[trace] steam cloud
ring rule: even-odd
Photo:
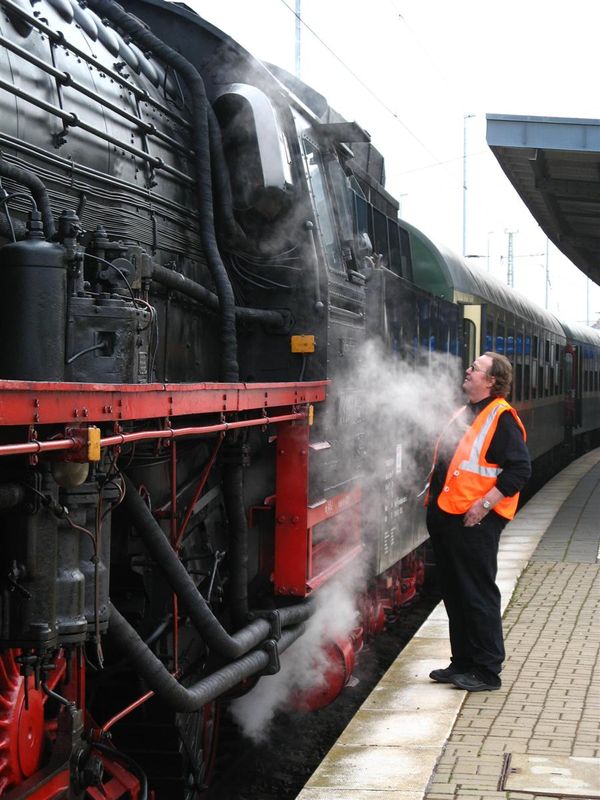
[[[397,503],[399,496],[416,510],[423,505],[416,497],[423,487],[430,467],[434,440],[456,407],[462,404],[459,359],[444,354],[416,352],[411,359],[398,360],[397,354],[386,353],[379,342],[369,341],[352,358],[351,368],[332,388],[322,423],[322,431],[342,453],[341,462],[361,465],[363,489],[369,499],[362,504],[362,526],[366,545],[364,562],[318,591],[316,598],[317,610],[308,622],[305,634],[281,656],[281,671],[274,676],[262,678],[252,692],[232,703],[231,712],[246,735],[258,741],[268,738],[270,723],[277,711],[285,709],[299,692],[316,688],[324,683],[327,666],[326,647],[337,637],[346,638],[357,624],[356,596],[364,590],[377,548],[381,523],[379,506],[390,501],[382,487],[393,485]],[[404,525],[413,525],[415,517],[405,513]]]
[[[357,614],[354,599],[362,584],[361,575],[356,572],[345,576],[343,581],[335,581],[325,586],[318,592],[316,611],[307,623],[307,628],[303,636],[281,655],[281,670],[276,675],[262,678],[252,691],[232,704],[231,713],[245,734],[256,741],[267,739],[269,732],[269,724],[278,710],[288,707],[295,696],[302,691],[315,689],[324,684],[327,665],[325,649],[332,640],[347,636],[357,624]]]

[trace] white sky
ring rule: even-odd
[[[335,56],[303,25],[301,78],[326,96],[332,107],[370,132],[374,144],[386,157],[387,189],[401,201],[401,215],[437,241],[461,253],[463,232],[463,131],[467,133],[467,253],[481,256],[475,263],[506,280],[507,230],[514,231],[515,287],[543,307],[545,300],[545,258],[546,238],[517,195],[486,144],[485,113],[600,118],[596,85],[600,4],[592,0],[494,0],[302,0],[302,19],[335,54]],[[187,4],[258,57],[294,72],[295,0],[186,0]],[[549,309],[565,320],[583,323],[600,318],[600,287],[590,282],[552,245],[549,250]]]

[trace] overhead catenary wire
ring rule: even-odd
[[[399,114],[395,111],[352,69],[317,33],[311,26],[307,24],[285,0],[279,0],[283,4],[317,40],[342,66],[368,93],[371,97],[389,113],[394,119],[440,166],[444,166],[444,162],[418,137],[401,118]]]

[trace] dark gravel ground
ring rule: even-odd
[[[212,786],[207,795],[207,800],[294,800],[325,755],[382,676],[440,599],[436,586],[429,582],[423,590],[420,597],[410,606],[401,610],[396,619],[388,623],[384,632],[363,648],[352,676],[359,681],[353,686],[347,686],[336,700],[327,708],[311,713],[288,712],[278,714],[271,727],[269,740],[257,745],[243,735],[225,708],[221,719],[221,745]]]

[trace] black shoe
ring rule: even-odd
[[[499,678],[495,681],[485,680],[480,677],[476,672],[467,672],[469,673],[458,674],[454,673],[449,677],[449,681],[456,687],[470,692],[489,691],[497,690],[501,688],[501,682]]]
[[[429,677],[436,682],[445,683],[452,683],[451,677],[455,675],[464,673],[464,668],[460,668],[451,663],[446,669],[436,669],[429,673]]]

